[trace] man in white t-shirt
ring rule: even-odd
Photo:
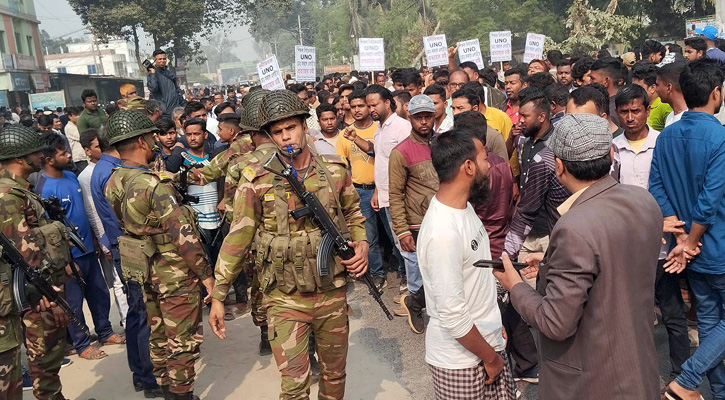
[[[505,341],[500,312],[497,304],[496,281],[491,270],[473,267],[476,260],[491,260],[488,236],[471,203],[484,203],[489,195],[487,151],[481,141],[465,130],[454,129],[440,135],[434,140],[431,150],[432,161],[440,181],[440,189],[431,201],[418,235],[417,254],[425,288],[427,312],[430,318],[426,333],[426,359],[433,377],[434,390],[436,399],[497,399],[514,400],[516,389],[505,351]]]
[[[670,63],[658,69],[656,84],[658,94],[662,101],[670,105],[674,110],[666,117],[665,126],[666,127],[680,120],[684,112],[688,110],[679,83],[679,78],[685,66],[685,63]]]

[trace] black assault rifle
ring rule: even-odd
[[[196,204],[199,202],[199,197],[194,195],[188,195],[188,172],[194,168],[203,167],[203,164],[196,164],[190,165],[182,164],[180,168],[178,177],[179,179],[178,184],[175,185],[182,197],[182,202],[185,204],[193,203]]]
[[[304,206],[290,212],[295,220],[309,216],[320,229],[322,234],[322,239],[317,254],[317,268],[319,276],[327,276],[331,274],[330,266],[333,261],[333,256],[335,252],[344,260],[351,259],[355,254],[353,249],[348,245],[348,241],[342,234],[316,196],[305,189],[304,185],[297,180],[291,167],[286,164],[276,152],[264,166],[266,170],[287,180],[295,193],[301,200]],[[382,300],[380,291],[376,287],[368,270],[362,277],[370,293],[383,310],[389,320],[394,319]]]
[[[67,229],[70,241],[81,253],[85,254],[89,252],[78,232],[77,228],[74,225],[67,217],[65,208],[61,204],[59,199],[54,195],[42,200],[42,201],[49,218],[56,221],[59,221],[65,225]],[[73,260],[72,253],[71,255],[70,264],[73,277],[77,280],[77,281],[83,290],[85,287],[85,282]]]
[[[21,312],[38,305],[42,295],[49,301],[54,303],[68,316],[70,321],[87,336],[91,335],[86,325],[81,323],[65,299],[58,294],[53,287],[41,276],[40,272],[30,266],[14,245],[4,234],[0,233],[0,247],[2,247],[2,258],[13,267],[13,276],[14,278],[13,287],[15,302],[17,307]]]

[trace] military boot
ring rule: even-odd
[[[154,388],[148,389],[143,389],[145,398],[157,398],[157,397],[166,399],[166,393],[164,392],[162,387],[158,387]]]
[[[169,385],[162,385],[161,388],[164,400],[173,400],[172,394],[169,389]]]
[[[265,326],[260,326],[260,330],[261,332],[260,336],[259,353],[260,356],[267,356],[272,354],[271,346],[269,342],[268,335],[268,328],[265,324]]]

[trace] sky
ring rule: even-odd
[[[37,18],[41,22],[40,29],[47,31],[51,38],[59,37],[61,36],[78,38],[86,36],[87,34],[79,16],[75,13],[66,0],[35,0],[35,5]],[[246,26],[242,25],[227,30],[229,38],[236,41],[237,46],[230,51],[242,61],[252,61],[259,58],[253,46],[254,42],[250,35]],[[140,54],[153,52],[152,46],[149,40],[141,40],[142,50]]]

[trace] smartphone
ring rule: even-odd
[[[480,268],[490,268],[495,269],[500,271],[504,271],[503,261],[499,260],[479,260],[474,262],[474,266]],[[517,271],[529,267],[529,265],[525,263],[513,262],[511,263]]]

